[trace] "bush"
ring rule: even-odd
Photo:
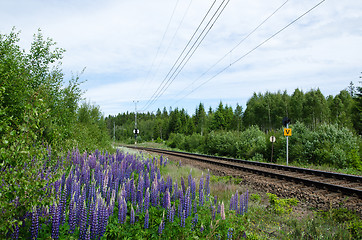
[[[291,126],[293,129],[293,135],[289,139],[290,157],[291,161],[295,161],[301,163],[311,163],[317,165],[327,165],[341,168],[345,168],[349,167],[358,169],[362,169],[360,160],[359,151],[358,139],[348,128],[340,128],[336,125],[324,124],[321,125],[314,131],[309,130],[304,124],[299,122]],[[283,138],[283,144],[285,144],[285,138]]]

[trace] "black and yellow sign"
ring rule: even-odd
[[[284,136],[291,136],[292,134],[292,129],[290,128],[284,128]]]

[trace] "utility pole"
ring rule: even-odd
[[[139,130],[137,128],[137,105],[138,101],[134,100],[133,102],[135,103],[135,127],[133,133],[134,131],[135,137],[135,144],[137,144],[137,136],[139,132]]]
[[[115,144],[115,123],[114,121],[114,125],[113,138]]]

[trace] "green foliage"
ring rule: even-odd
[[[309,130],[303,123],[296,122],[298,123],[292,125],[293,134],[290,138],[290,160],[302,163],[312,163],[316,165],[321,165],[323,164],[333,166],[340,168],[353,167],[351,168],[362,169],[359,152],[359,140],[351,131],[346,128],[341,128],[336,125],[324,124],[321,125],[314,131]]]
[[[299,201],[296,199],[292,198],[282,199],[278,198],[275,194],[267,193],[268,199],[269,197],[269,202],[271,211],[279,215],[288,214],[290,214],[292,211],[292,206],[297,206],[297,205]]]
[[[65,81],[60,68],[63,50],[54,46],[57,44],[51,39],[44,39],[40,29],[34,37],[29,53],[18,46],[19,36],[14,31],[7,35],[0,34],[0,114],[1,118],[0,125],[0,168],[2,179],[0,190],[0,237],[4,238],[7,233],[13,231],[13,226],[23,224],[22,218],[26,212],[31,211],[33,207],[46,205],[54,200],[51,192],[43,192],[44,185],[53,183],[67,168],[65,154],[68,150],[77,146],[84,149],[91,147],[108,145],[105,123],[100,116],[99,108],[89,108],[85,115],[82,106],[78,113],[78,104],[82,93],[79,87],[79,77],[73,77],[66,86]],[[81,118],[77,118],[77,114],[81,116],[88,116],[93,117],[95,113],[98,119],[86,122]],[[48,183],[39,179],[40,174],[48,174],[50,178]],[[94,144],[89,144],[90,140]]]
[[[328,211],[319,211],[318,210],[317,215],[329,221],[333,221],[345,225],[348,230],[351,234],[354,240],[355,239],[361,239],[362,237],[362,221],[358,215],[353,211],[343,208],[339,208],[337,209],[331,209]]]
[[[261,200],[261,196],[258,194],[251,194],[250,197],[251,202],[252,201],[259,202]]]

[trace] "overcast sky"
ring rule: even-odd
[[[80,78],[87,81],[80,86],[85,92],[84,97],[92,103],[98,105],[106,116],[128,111],[134,111],[134,100],[138,101],[137,108],[142,111],[155,111],[159,108],[185,108],[192,115],[201,101],[205,106],[215,108],[220,101],[234,108],[237,104],[244,106],[254,92],[259,93],[282,91],[286,90],[290,95],[297,87],[305,92],[318,87],[325,96],[337,94],[348,86],[351,81],[357,86],[362,70],[362,0],[327,0],[274,37],[269,38],[320,2],[320,0],[257,0],[253,1],[225,0],[151,0],[0,0],[0,34],[9,34],[13,26],[20,32],[21,46],[27,50],[37,29],[41,29],[44,36],[52,38],[58,46],[67,50],[62,61],[66,80],[86,68]],[[203,33],[209,31],[201,43],[187,62],[182,63],[179,69],[177,60],[199,25],[199,30],[183,54],[188,51],[220,5],[225,8],[210,30],[210,24]],[[204,22],[200,24],[213,3],[214,4]],[[180,60],[189,58],[181,55]],[[163,87],[162,82],[171,84]]]

